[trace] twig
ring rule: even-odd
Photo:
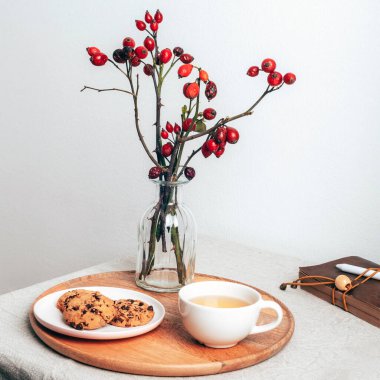
[[[252,111],[261,101],[267,94],[279,88],[272,88],[271,90],[269,85],[259,98],[249,109],[244,112],[239,114],[232,117],[226,117],[221,119],[211,128],[203,132],[198,133],[192,136],[181,138],[180,137],[180,142],[184,142],[196,139],[205,135],[209,134],[218,128],[218,127],[227,123],[246,116],[252,115],[253,111]]]
[[[178,180],[181,177],[188,164],[193,157],[202,149],[202,146],[200,147],[199,148],[195,150],[194,149],[192,153],[188,158],[184,164],[177,178]]]
[[[125,90],[116,88],[102,89],[95,88],[87,86],[84,86],[83,89],[80,90],[80,92],[82,92],[87,89],[90,89],[98,92],[111,91],[116,91],[123,92],[128,94],[133,95],[132,92]]]

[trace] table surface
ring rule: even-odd
[[[197,255],[197,272],[226,277],[253,285],[270,293],[285,303],[293,313],[295,320],[295,332],[289,344],[278,354],[272,358],[255,366],[224,374],[207,376],[211,379],[270,379],[283,380],[305,378],[311,379],[380,379],[379,363],[380,359],[380,330],[346,312],[299,289],[288,289],[284,292],[279,289],[279,283],[297,278],[298,266],[316,264],[311,258],[306,262],[299,259],[260,251],[233,243],[203,238],[198,244]],[[30,326],[28,318],[28,311],[35,298],[45,290],[56,284],[85,274],[134,269],[134,257],[131,255],[125,259],[105,263],[22,289],[1,295],[0,300],[0,379],[62,379],[73,380],[92,379],[153,379],[149,377],[115,373],[82,364],[62,356],[43,344],[36,336]]]

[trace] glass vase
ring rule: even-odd
[[[143,215],[138,227],[138,252],[136,268],[136,283],[139,287],[149,290],[160,292],[175,292],[185,285],[192,282],[194,277],[196,236],[196,224],[192,212],[182,203],[182,190],[187,181],[169,182],[155,180],[156,190],[156,198]]]

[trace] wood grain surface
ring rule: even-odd
[[[178,310],[177,301],[178,293],[157,293],[145,291],[137,287],[134,280],[134,272],[121,271],[96,274],[73,279],[50,288],[38,297],[36,301],[49,293],[69,288],[87,286],[106,286],[126,288],[148,294],[156,298],[164,305],[166,312],[164,320],[158,328],[146,334],[136,337],[118,340],[101,341],[87,340],[65,336],[46,329],[35,320],[31,307],[29,316],[33,330],[42,341],[56,351],[77,361],[93,366],[114,371],[135,374],[161,376],[192,376],[213,374],[231,371],[254,365],[271,357],[280,351],[290,339],[294,330],[294,320],[292,315],[285,305],[275,298],[255,287],[262,295],[264,299],[277,301],[282,307],[284,314],[282,322],[277,328],[266,333],[251,335],[232,348],[224,349],[216,349],[205,347],[193,339],[184,329]],[[275,318],[274,311],[267,309],[263,309],[258,323],[266,323]],[[195,280],[200,281],[213,280],[234,281],[227,279],[208,275],[198,274]]]

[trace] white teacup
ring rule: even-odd
[[[179,310],[186,330],[197,340],[201,343],[209,347],[218,348],[227,348],[235,345],[250,334],[262,333],[276,328],[281,322],[283,315],[282,308],[276,302],[263,300],[260,294],[254,289],[244,285],[232,282],[218,281],[203,281],[187,285],[180,290],[179,295]],[[242,301],[248,306],[234,307],[220,307],[206,306],[194,303],[192,300],[208,296],[216,296],[236,298]],[[260,312],[264,308],[269,308],[275,310],[278,318],[274,321],[264,325],[256,325]]]

